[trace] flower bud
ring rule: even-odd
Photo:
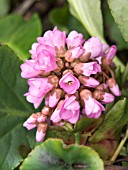
[[[110,64],[114,58],[115,54],[116,54],[117,48],[115,45],[112,45],[109,49],[105,56],[102,58],[102,63],[105,65],[110,65]]]
[[[52,87],[58,87],[59,79],[56,75],[50,75],[52,76],[48,76],[48,82],[54,86]]]
[[[41,111],[42,114],[46,116],[49,114],[50,110],[50,108],[46,106],[44,106]]]
[[[78,78],[79,80],[84,86],[89,87],[90,87],[94,88],[99,85],[99,82],[95,79],[93,77],[79,76]]]
[[[96,91],[93,92],[93,97],[98,100],[105,104],[106,104],[110,103],[114,101],[114,96],[113,95],[109,93],[96,90]]]
[[[116,84],[116,80],[113,78],[109,78],[106,83],[108,84],[109,88],[114,95],[117,96],[121,96],[121,92],[117,83]]]
[[[108,85],[104,83],[99,85],[96,87],[97,90],[104,91],[107,89]]]
[[[101,68],[99,64],[96,62],[91,62],[87,63],[77,63],[79,64],[75,65],[74,70],[77,74],[82,74],[86,76],[90,76],[92,74],[98,74],[96,73],[101,72]]]
[[[63,91],[62,90],[58,88],[59,89],[54,89],[49,93],[48,94],[46,97],[45,101],[45,105],[51,107],[52,108],[56,106],[62,95]]]
[[[90,95],[91,98],[92,96],[92,92],[89,90],[85,89],[80,92],[80,96],[83,101],[85,99],[88,100]]]

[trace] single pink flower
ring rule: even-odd
[[[24,62],[20,67],[22,71],[21,73],[21,77],[25,78],[29,78],[38,77],[41,72],[41,70],[35,69],[36,61],[34,60],[25,60],[25,64]]]
[[[76,97],[74,96],[70,96],[72,97],[67,97],[64,101],[61,108],[60,114],[59,114],[61,119],[65,120],[73,124],[74,124],[78,121],[80,112],[80,106],[78,101],[76,101]]]
[[[54,47],[55,47],[59,50],[57,51],[61,51],[61,48],[65,49],[66,37],[66,32],[62,32],[55,27],[53,30],[54,31],[49,31],[45,32],[44,36],[42,37],[38,37],[37,39],[38,43],[48,45]]]
[[[40,68],[40,70],[44,70],[46,73],[54,70],[57,68],[56,59],[54,55],[52,55],[54,54],[46,50],[41,50],[43,51],[39,53],[37,57],[37,65],[36,63],[35,68],[39,70]]]
[[[77,74],[82,74],[86,76],[90,76],[92,74],[98,74],[96,73],[101,72],[101,66],[96,62],[91,62],[87,63],[79,63],[75,65],[74,69]]]
[[[42,101],[44,97],[53,87],[53,85],[49,83],[48,82],[48,78],[32,78],[34,79],[29,79],[28,81],[29,87],[30,85],[28,93],[24,94],[25,97],[26,95],[27,101],[29,101],[31,103],[33,103],[35,108],[38,108]]]
[[[72,48],[80,46],[82,46],[82,45],[84,41],[83,36],[82,34],[77,32],[78,31],[71,31],[66,39],[66,41],[68,48]]]
[[[70,96],[72,97],[68,97],[64,100],[61,100],[58,105],[54,112],[53,113],[51,117],[51,120],[55,123],[56,123],[62,120],[65,120],[73,124],[74,124],[78,121],[80,109],[80,105],[79,105],[78,101],[74,100],[77,98],[74,96]]]
[[[92,77],[80,76],[79,75],[79,79],[82,84],[87,87],[95,88],[96,87],[100,84],[97,80]]]
[[[102,45],[101,40],[97,37],[93,37],[89,39],[84,43],[85,54],[86,53],[91,53],[90,59],[91,58],[92,59],[99,56],[101,54],[102,50]]]
[[[70,94],[74,94],[80,86],[80,82],[79,81],[74,75],[69,72],[67,73],[60,79],[59,83],[60,87],[67,93]]]
[[[53,89],[51,92],[50,91],[46,97],[45,101],[45,105],[51,107],[51,108],[55,107],[60,99],[62,94],[62,90],[60,89]]]

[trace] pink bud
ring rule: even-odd
[[[50,118],[50,119],[53,123],[57,123],[61,121],[60,115],[60,111],[63,103],[63,100],[61,100],[58,104],[56,108],[52,114]]]
[[[36,127],[37,125],[32,123],[28,123],[26,120],[23,125],[23,126],[27,128],[27,130],[30,130]]]
[[[39,142],[43,141],[44,138],[46,134],[45,132],[39,131],[37,129],[36,136],[36,141]]]
[[[90,59],[91,58],[92,59],[99,56],[101,54],[102,50],[102,44],[100,39],[96,37],[93,37],[89,39],[85,42],[84,46],[85,50],[85,53],[91,53]]]
[[[91,62],[87,63],[79,63],[75,65],[74,70],[77,74],[82,74],[86,76],[90,76],[92,74],[98,74],[96,73],[101,72],[101,68],[99,64],[96,63],[98,62]]]
[[[114,58],[117,50],[117,47],[114,45],[112,45],[109,49],[105,56],[106,57],[103,57],[102,61],[104,65],[110,65],[110,64]]]
[[[93,77],[79,76],[79,79],[82,84],[87,87],[91,87],[94,88],[98,86],[99,84],[99,82],[95,79]]]
[[[109,88],[114,95],[117,96],[121,96],[121,92],[118,85],[115,80],[114,78],[109,78],[106,83],[108,84]]]
[[[51,108],[55,107],[60,99],[62,94],[62,90],[60,89],[54,89],[49,93],[48,94],[46,97],[45,101],[45,105],[51,107]]]
[[[114,96],[113,95],[109,93],[96,90],[97,91],[94,91],[93,95],[95,99],[96,99],[100,101],[104,104],[106,104],[110,103],[114,101]]]
[[[78,88],[79,88],[80,84],[79,80],[74,76],[72,75],[74,74],[68,73],[66,74],[60,79],[59,84],[62,89],[67,93],[70,94],[74,94]]]
[[[77,32],[78,31],[71,31],[66,39],[67,44],[68,48],[70,48],[77,47],[82,45],[84,41],[83,36],[82,34]]]

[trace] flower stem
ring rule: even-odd
[[[78,144],[79,146],[80,142],[80,138],[81,134],[82,133],[78,132],[74,134],[75,138],[75,144]]]
[[[121,141],[118,147],[115,152],[110,161],[112,163],[114,163],[118,155],[121,150],[121,149],[125,143],[128,137],[128,127],[125,134],[125,135]]]

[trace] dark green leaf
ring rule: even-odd
[[[35,42],[37,37],[41,35],[41,24],[39,18],[36,14],[32,16],[32,18],[27,21],[25,21],[22,17],[15,14],[14,14],[6,17],[1,20],[0,21],[0,42],[2,42],[8,44],[16,53],[19,57],[20,59],[24,60],[30,57],[29,51],[33,42]]]
[[[67,169],[71,170],[75,169],[90,170],[103,170],[103,163],[96,152],[90,148],[86,146],[72,145],[66,146],[61,140],[55,139],[50,139],[35,148],[28,156],[25,160],[20,168],[20,170],[47,170],[45,169],[52,170],[62,170]]]
[[[0,46],[0,61],[1,65],[0,70],[0,81],[1,79],[0,86],[0,96],[1,94],[0,101],[0,149],[0,170],[13,170],[23,159],[21,154],[20,153],[19,147],[24,144],[24,145],[29,146],[33,148],[35,144],[34,134],[33,133],[34,131],[29,132],[24,128],[22,124],[26,120],[33,109],[32,110],[31,104],[28,103],[23,96],[23,95],[27,90],[27,82],[23,79],[21,78],[20,73],[20,66],[21,62],[19,59],[11,49],[7,46]]]

